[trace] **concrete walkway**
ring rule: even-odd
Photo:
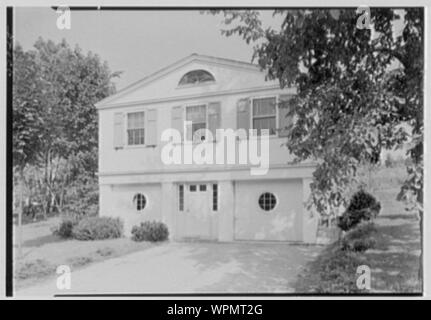
[[[320,252],[321,247],[296,245],[281,243],[257,243],[253,242],[215,243],[197,242],[193,243],[170,243],[105,261],[71,272],[71,290],[57,290],[55,277],[43,283],[17,291],[15,296],[51,296],[57,294],[98,294],[109,293],[114,294],[165,293],[285,293],[293,291],[292,285],[303,266]]]

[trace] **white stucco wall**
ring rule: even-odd
[[[161,160],[161,153],[162,149],[165,144],[160,141],[161,133],[165,130],[171,127],[171,111],[174,106],[183,105],[181,106],[193,105],[212,102],[221,102],[221,128],[237,130],[236,125],[237,100],[252,96],[241,94],[233,94],[231,95],[205,99],[199,98],[190,99],[179,102],[162,102],[145,105],[108,109],[99,111],[99,126],[100,124],[99,139],[100,144],[99,153],[99,171],[103,173],[108,172],[113,172],[145,170],[154,170],[161,169],[165,167]],[[125,145],[123,149],[115,149],[113,143],[114,138],[113,125],[114,114],[119,111],[124,113],[148,110],[150,108],[156,108],[158,113],[157,118],[157,134],[159,142],[155,147],[139,146],[129,146]],[[286,142],[286,138],[269,137],[269,144],[270,153],[269,162],[272,164],[282,164],[292,160],[292,157],[285,146],[281,145]],[[279,94],[281,90],[271,90],[260,93],[263,95],[275,96]],[[176,166],[177,167],[190,167],[190,165]],[[253,96],[261,96],[257,91]],[[239,150],[239,146],[235,149]]]
[[[239,233],[245,238],[259,239],[259,228],[270,228],[268,224],[273,222],[283,227],[285,223],[293,225],[274,235],[271,240],[286,240],[312,242],[315,237],[316,220],[304,208],[303,204],[309,193],[308,183],[314,169],[313,163],[305,163],[295,165],[287,164],[293,159],[285,146],[286,138],[269,137],[269,173],[263,177],[251,176],[249,165],[197,165],[193,164],[165,165],[161,160],[161,152],[164,145],[160,140],[161,133],[166,129],[171,128],[171,112],[173,107],[221,102],[221,128],[237,130],[237,103],[240,99],[274,96],[296,93],[293,88],[281,90],[275,82],[265,82],[263,73],[254,68],[223,65],[213,62],[192,61],[156,78],[149,82],[117,95],[106,104],[99,106],[99,159],[100,215],[121,216],[125,222],[127,235],[132,226],[146,220],[156,220],[165,222],[169,228],[171,240],[179,239],[178,230],[180,216],[178,212],[177,184],[195,181],[215,182],[219,184],[220,207],[215,216],[212,232],[219,241],[233,241]],[[156,146],[125,146],[120,149],[115,149],[113,132],[114,114],[120,112],[125,115],[129,112],[146,111],[150,109],[157,109],[157,131],[158,141]],[[216,83],[180,88],[176,85],[183,74],[194,69],[204,69],[210,71],[216,79]],[[278,193],[279,203],[273,214],[277,219],[270,222],[260,219],[261,210],[258,206],[258,197],[263,190]],[[138,192],[143,193],[147,198],[147,206],[141,213],[137,213],[133,203],[133,195]],[[238,231],[237,219],[239,213],[250,212],[250,223],[241,226],[244,230]],[[239,151],[239,144],[246,144],[248,140],[236,141],[236,150]]]
[[[151,184],[129,185],[106,185],[100,187],[100,215],[107,216],[119,217],[124,221],[125,234],[128,235],[132,227],[139,224],[144,221],[150,221],[154,220],[158,221],[162,221],[162,189],[160,184]],[[146,198],[146,205],[144,209],[138,212],[133,202],[133,196],[138,193],[142,193]]]

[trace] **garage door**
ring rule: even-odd
[[[267,181],[235,182],[235,240],[258,240],[281,241],[302,241],[302,221],[303,211],[302,180],[283,180],[279,181]]]

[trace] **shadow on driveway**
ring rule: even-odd
[[[55,278],[41,285],[27,288],[16,294],[21,296],[36,295],[73,294],[78,293],[82,294],[125,293],[133,294],[170,293],[285,293],[293,292],[293,283],[304,265],[318,255],[323,247],[315,246],[294,245],[285,243],[242,242],[228,243],[184,242],[182,243],[169,243],[139,252],[93,264],[86,268],[72,272],[72,289],[65,291],[58,291],[55,287]]]

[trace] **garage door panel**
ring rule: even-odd
[[[283,181],[238,182],[235,185],[236,202],[235,213],[235,240],[258,240],[281,241],[302,241],[302,214],[303,210],[302,197],[302,184],[301,180],[287,180]],[[276,202],[275,206],[272,210],[266,211],[262,209],[259,203],[259,197],[265,193],[269,193],[275,196]]]

